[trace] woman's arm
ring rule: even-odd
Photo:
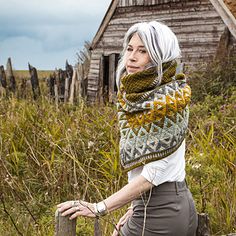
[[[130,202],[138,197],[143,193],[147,191],[152,188],[153,184],[148,181],[142,176],[140,175],[130,182],[117,192],[105,199],[104,202],[107,208],[107,211],[110,212],[119,208]],[[68,201],[63,203],[62,203],[57,206],[60,212],[64,212],[61,214],[65,216],[71,214],[70,219],[77,218],[75,217],[82,216],[91,217],[95,217],[94,211],[94,207],[92,203],[90,203],[82,201]]]
[[[110,212],[119,208],[130,202],[138,197],[143,193],[147,191],[153,187],[153,185],[142,176],[138,176],[133,180],[117,192],[112,195],[106,199],[104,201],[107,207],[108,212]]]

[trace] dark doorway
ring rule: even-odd
[[[116,101],[117,88],[116,81],[116,71],[118,63],[119,58],[119,54],[115,53],[114,53],[107,56],[103,56],[102,63],[102,90],[103,102],[105,103],[110,102],[112,103]]]
[[[105,103],[109,102],[109,56],[104,56],[103,59],[103,81],[102,88],[103,100]]]

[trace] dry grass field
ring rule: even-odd
[[[28,70],[14,70],[13,73],[15,77],[15,78],[19,79],[26,78],[30,78],[30,75]],[[52,73],[54,72],[50,70],[38,70],[37,73],[38,71],[38,75],[39,79],[42,79],[47,77]]]

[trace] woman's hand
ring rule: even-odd
[[[60,213],[62,213],[62,216],[65,216],[70,215],[70,218],[71,220],[79,216],[90,217],[95,217],[94,211],[94,207],[92,203],[84,202],[86,201],[77,200],[75,201],[67,201],[57,205],[57,207]]]
[[[122,216],[116,226],[116,229],[114,229],[112,236],[119,236],[119,232],[116,230],[120,230],[120,229],[127,221],[132,215],[133,213],[133,209],[131,208],[129,208],[127,212]]]

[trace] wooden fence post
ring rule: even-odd
[[[67,76],[65,79],[65,89],[64,98],[64,102],[67,102],[69,95],[69,79]]]
[[[58,89],[59,101],[63,101],[64,103],[65,87],[65,80],[66,76],[64,71],[62,69],[58,69],[58,74],[57,72],[58,80]]]
[[[71,81],[72,83],[73,70],[73,66],[69,64],[67,60],[66,61],[65,69],[66,73],[66,77],[70,78],[69,79],[69,89],[70,91]]]
[[[77,73],[76,68],[73,68],[73,73],[72,80],[71,84],[70,91],[69,103],[72,104],[74,103],[74,97],[75,89],[75,85],[77,78]]]
[[[48,83],[49,89],[49,93],[51,97],[51,98],[55,98],[55,91],[54,86],[56,82],[56,76],[55,72],[52,74],[50,74]]]
[[[199,213],[198,216],[198,225],[197,229],[196,236],[210,236],[210,227],[209,218],[208,214],[204,213]]]
[[[6,89],[7,87],[6,75],[4,70],[4,66],[1,65],[0,68],[0,80],[2,87]]]
[[[79,102],[81,102],[81,98],[83,97],[83,66],[80,64],[79,63],[77,70],[77,91],[76,89],[77,95]]]
[[[58,209],[55,214],[55,236],[76,236],[76,219],[71,220],[70,221],[68,216],[63,216],[59,213]]]
[[[36,68],[32,66],[28,63],[29,73],[31,78],[31,82],[33,95],[33,99],[36,100],[39,96],[40,98],[41,93],[39,83],[38,76]]]
[[[54,85],[55,102],[57,110],[58,108],[59,99],[58,90],[58,86],[56,82]]]
[[[8,58],[7,62],[6,71],[6,75],[9,82],[9,86],[8,86],[10,91],[14,93],[15,93],[16,89],[16,83],[15,78],[13,74],[11,59],[12,58]]]

